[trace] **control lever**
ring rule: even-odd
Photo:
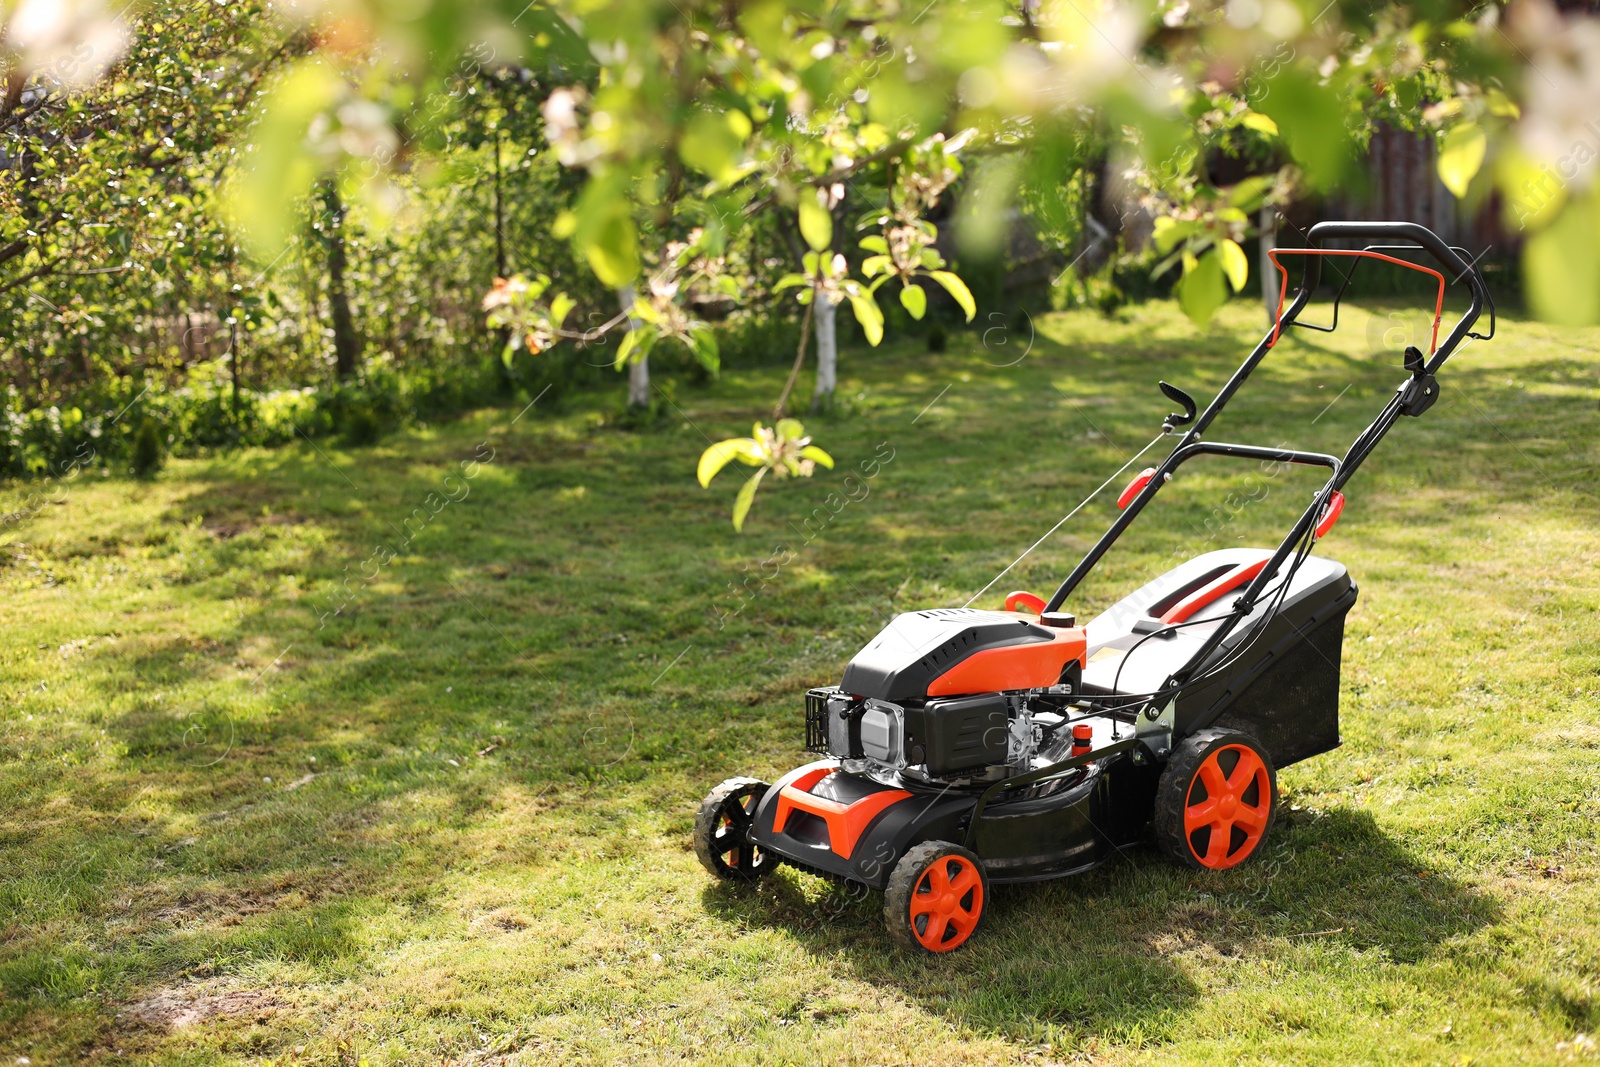
[[[1417,346],[1407,346],[1404,355],[1404,367],[1412,375],[1400,388],[1402,414],[1413,417],[1418,417],[1431,407],[1438,399],[1439,389],[1435,376],[1425,372],[1425,357]]]
[[[1191,396],[1179,388],[1161,380],[1158,384],[1164,395],[1184,408],[1184,414],[1174,413],[1168,415],[1163,424],[1163,432],[1170,433],[1180,426],[1193,422],[1197,413],[1197,404]]]

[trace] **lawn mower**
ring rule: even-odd
[[[965,945],[984,921],[993,885],[1062,877],[1091,869],[1148,836],[1172,859],[1195,870],[1223,872],[1259,855],[1278,815],[1277,771],[1340,745],[1338,704],[1344,620],[1358,593],[1346,567],[1310,552],[1341,516],[1346,483],[1401,416],[1422,416],[1438,399],[1437,371],[1467,339],[1494,336],[1494,307],[1481,273],[1462,251],[1416,223],[1326,222],[1311,229],[1304,248],[1281,248],[1268,255],[1282,277],[1275,323],[1203,412],[1184,391],[1161,381],[1161,392],[1184,410],[1168,416],[1152,445],[1177,438],[1166,459],[1136,475],[1117,500],[1121,513],[1047,601],[1021,590],[1005,597],[1005,611],[936,607],[898,615],[847,664],[838,685],[810,690],[805,701],[806,748],[820,757],[770,783],[743,777],[722,782],[703,800],[694,825],[694,847],[701,864],[721,880],[756,881],[781,864],[885,893],[884,915],[892,938],[914,952],[944,953]],[[1207,428],[1290,326],[1332,331],[1354,267],[1370,258],[1431,274],[1438,287],[1429,353],[1407,346],[1404,381],[1343,456],[1205,439]],[[1202,456],[1326,468],[1330,475],[1277,547],[1208,551],[1152,579],[1083,626],[1063,607],[1098,562],[1183,464]],[[1348,263],[1328,327],[1299,321],[1320,283],[1323,259]],[[1440,344],[1445,286],[1459,283],[1470,291],[1470,307]],[[1304,274],[1291,300],[1282,256],[1303,256]],[[1409,251],[1427,253],[1450,275],[1400,257]],[[1489,333],[1471,332],[1487,305]]]

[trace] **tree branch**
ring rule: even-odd
[[[28,283],[40,277],[53,273],[57,265],[57,261],[47,260],[39,267],[34,270],[0,286],[0,294],[3,294]]]
[[[560,329],[552,331],[553,337],[585,343],[601,339],[629,318],[629,311],[623,311],[599,326],[589,330],[581,331],[571,331]]]
[[[0,246],[0,265],[26,253],[31,244],[27,238],[19,238],[4,246]]]
[[[796,358],[784,387],[774,407],[773,416],[774,420],[781,419],[784,415],[785,408],[803,364],[807,350],[810,328],[816,302],[821,296],[814,289],[812,301],[807,305],[806,312],[802,319],[802,328]]]

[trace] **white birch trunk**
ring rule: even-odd
[[[813,397],[814,406],[821,405],[831,398],[837,385],[837,305],[821,293],[817,293],[815,309],[815,318],[817,365],[816,382]]]
[[[650,380],[647,356],[638,356],[630,359],[628,366],[628,406],[634,408],[648,407],[650,400]],[[636,299],[635,289],[631,286],[626,286],[618,291],[621,310],[630,310]],[[628,323],[629,332],[639,327],[638,321],[630,316]]]
[[[1272,207],[1264,205],[1260,210],[1258,223],[1259,233],[1259,269],[1263,302],[1269,327],[1276,322],[1278,298],[1277,272],[1267,254],[1276,247],[1276,213]]]

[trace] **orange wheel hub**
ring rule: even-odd
[[[1184,809],[1184,828],[1189,847],[1198,861],[1205,867],[1219,870],[1234,867],[1252,854],[1266,829],[1271,810],[1272,790],[1267,767],[1256,753],[1244,745],[1226,745],[1207,755],[1191,782]]]
[[[913,892],[910,905],[910,917],[912,929],[919,943],[930,951],[941,952],[953,950],[965,942],[976,928],[984,905],[983,882],[974,863],[962,856],[944,856],[939,858],[922,874]]]

